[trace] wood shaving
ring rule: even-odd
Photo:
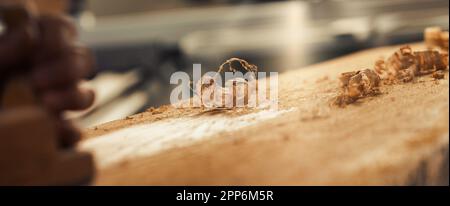
[[[374,71],[379,75],[381,79],[388,79],[388,77],[393,75],[393,74],[389,72],[386,68],[386,64],[383,58],[379,58],[375,63],[374,67]]]
[[[384,84],[392,84],[404,82],[409,82],[414,81],[415,77],[430,74],[436,79],[442,79],[445,75],[444,71],[448,69],[448,32],[443,32],[439,27],[433,27],[425,29],[425,42],[430,49],[437,47],[445,51],[428,50],[424,51],[415,51],[408,45],[401,47],[385,61],[382,57],[375,62],[373,70],[367,69],[358,71],[342,73],[340,78],[341,86],[341,90],[338,96],[334,99],[333,104],[341,107],[354,102],[361,98],[374,95],[379,93],[379,88],[380,82]]]
[[[448,51],[449,47],[449,41],[448,43],[449,37],[449,33],[448,31],[444,31],[439,27],[429,27],[425,29],[424,36],[425,42],[427,46],[429,49],[433,49],[438,48],[445,51]]]
[[[442,79],[446,76],[445,75],[444,71],[440,70],[438,71],[436,71],[432,73],[432,77],[435,79]]]
[[[257,83],[253,84],[248,83],[252,81],[256,81],[256,74],[258,70],[257,66],[253,65],[242,59],[236,58],[230,58],[220,65],[217,71],[218,75],[226,70],[233,72],[239,72],[240,70],[233,66],[233,62],[238,62],[243,70],[244,70],[243,74],[250,71],[253,75],[248,76],[246,79],[239,77],[234,78],[226,81],[225,85],[231,85],[231,87],[222,87],[215,82],[215,77],[209,76],[203,76],[196,84],[196,89],[195,93],[198,95],[194,99],[194,101],[200,101],[200,105],[205,106],[212,108],[225,108],[226,102],[232,102],[233,108],[237,107],[238,101],[243,101],[244,105],[249,105],[249,95],[256,95],[257,87]],[[222,92],[215,92],[218,88]],[[203,95],[205,94],[210,94],[209,97]],[[248,91],[253,91],[253,93],[248,93]],[[252,88],[252,86],[256,86],[256,88]],[[221,97],[217,95],[221,95]]]
[[[375,71],[368,69],[358,71],[342,73],[340,78],[341,84],[341,92],[339,96],[335,99],[334,104],[340,106],[344,106],[354,102],[361,98],[367,97],[368,96],[372,96],[380,93],[379,88],[380,83],[380,79],[379,75],[374,72]]]
[[[258,70],[257,66],[249,63],[246,61],[242,59],[236,58],[230,58],[220,65],[217,72],[220,73],[225,70],[225,66],[228,66],[228,70],[232,72],[236,72],[240,71],[238,70],[232,66],[233,61],[234,62],[238,62],[242,67],[245,71],[250,72],[256,73]]]
[[[386,64],[383,59],[378,60],[375,62],[374,69],[383,81],[384,83],[389,84],[403,82],[411,82],[417,76],[419,76],[433,73],[433,72],[441,70],[446,70],[448,66],[448,54],[430,50],[424,51],[417,51],[413,52],[410,46],[402,46],[399,50],[395,52],[392,56],[388,58]]]
[[[448,67],[447,54],[441,54],[437,51],[420,51],[418,52],[414,52],[415,60],[416,71],[416,75],[423,75],[432,73],[439,70],[444,70]]]
[[[415,62],[415,58],[412,50],[410,46],[402,46],[402,47],[387,59],[386,66],[387,72],[389,75],[387,79],[392,82],[393,81],[397,80],[401,81],[406,82],[412,81],[414,78],[416,68],[414,62]]]

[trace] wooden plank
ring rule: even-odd
[[[286,185],[448,185],[449,111],[449,86],[447,70],[444,79],[436,80],[429,76],[419,77],[416,82],[381,87],[381,95],[363,99],[344,108],[330,107],[330,100],[338,94],[338,75],[343,72],[372,67],[374,62],[381,56],[386,57],[394,52],[398,46],[367,50],[333,60],[280,74],[279,79],[279,111],[242,110],[221,112],[205,112],[200,109],[177,109],[166,106],[88,129],[79,147],[95,153],[98,170],[95,184],[102,185]],[[412,49],[424,49],[423,44],[414,44]]]

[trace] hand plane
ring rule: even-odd
[[[90,153],[80,152],[73,148],[61,148],[58,143],[58,138],[56,128],[56,120],[40,103],[36,97],[32,87],[27,79],[26,68],[24,71],[16,72],[12,75],[8,75],[8,80],[0,76],[1,81],[0,90],[0,185],[73,185],[88,184],[93,177],[95,171],[93,158]],[[2,21],[6,31],[13,30],[15,25],[23,19],[30,18],[28,12],[21,8],[11,7],[13,8],[0,8],[0,21]]]

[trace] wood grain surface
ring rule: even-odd
[[[363,99],[344,108],[330,107],[330,100],[337,95],[339,73],[373,67],[373,63],[381,56],[388,57],[400,46],[394,46],[367,50],[322,63],[279,74],[279,111],[244,110],[207,112],[200,109],[176,109],[166,105],[143,113],[88,129],[79,147],[83,150],[92,151],[96,157],[98,170],[95,185],[448,185],[449,149],[449,92],[448,69],[444,79],[436,80],[428,76],[420,77],[411,83],[383,86],[380,95]],[[413,49],[425,49],[421,43],[412,44]]]

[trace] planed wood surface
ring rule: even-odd
[[[88,129],[79,147],[95,154],[98,172],[94,185],[448,185],[449,149],[449,83],[447,70],[444,79],[436,80],[426,75],[411,83],[383,86],[381,95],[363,99],[344,108],[330,107],[330,101],[338,92],[338,75],[343,72],[372,67],[374,62],[381,56],[387,57],[396,50],[398,46],[372,49],[281,74],[279,78],[279,111],[242,110],[207,112],[200,109],[177,109],[167,106],[149,110],[143,113]],[[412,44],[413,49],[425,49],[421,43]]]

